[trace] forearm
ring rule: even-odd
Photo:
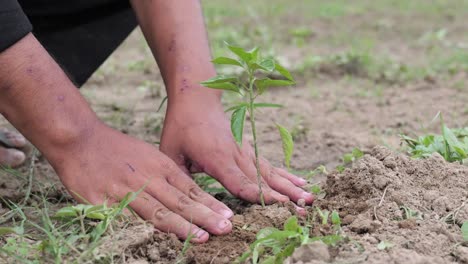
[[[15,127],[43,152],[52,152],[47,154],[53,155],[51,146],[62,149],[75,144],[88,133],[90,128],[96,124],[97,118],[73,84],[31,33],[17,43],[0,54],[0,113],[6,117]]]
[[[199,99],[204,100],[211,98],[219,99],[221,92],[200,86],[199,83],[215,75],[215,71],[214,67],[210,61],[211,57],[201,8],[199,1],[177,1],[155,0],[151,1],[141,0],[132,0],[132,4],[137,14],[140,25],[152,51],[157,61],[165,83],[168,94],[169,104],[176,102],[185,102]]]

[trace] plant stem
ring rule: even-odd
[[[254,107],[254,102],[255,98],[253,92],[253,86],[254,82],[253,73],[249,73],[249,109],[251,126],[253,137],[254,148],[255,154],[255,159],[257,175],[257,181],[259,189],[259,193],[261,204],[264,208],[265,206],[264,198],[263,194],[261,180],[261,174],[259,160],[259,153],[257,143],[256,126],[255,122]]]

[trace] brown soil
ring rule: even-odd
[[[315,203],[319,208],[338,211],[343,221],[341,234],[347,238],[336,247],[330,247],[318,242],[300,247],[286,263],[306,263],[379,263],[468,263],[468,247],[463,246],[460,227],[462,222],[468,220],[468,167],[445,162],[441,156],[436,154],[425,160],[413,160],[404,155],[395,153],[384,147],[374,147],[371,152],[342,173],[332,173],[328,175],[324,189],[326,196]],[[255,235],[261,228],[272,227],[282,228],[284,221],[295,212],[286,206],[275,205],[264,208],[256,205],[247,207],[239,201],[224,199],[237,212],[232,220],[234,227],[233,232],[226,236],[214,237],[206,244],[191,246],[184,256],[179,255],[184,244],[173,236],[157,232],[152,236],[148,235],[152,229],[144,228],[123,230],[123,235],[116,235],[127,238],[123,242],[117,238],[120,257],[124,248],[125,261],[140,263],[172,263],[182,259],[188,263],[231,263],[248,249],[248,245],[255,240]],[[311,236],[328,234],[331,229],[317,223],[311,232]],[[379,250],[377,246],[382,241],[391,244],[388,248]],[[410,218],[404,213],[403,206],[415,212]],[[310,216],[315,209],[309,208]],[[303,223],[307,220],[301,219]]]

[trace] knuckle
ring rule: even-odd
[[[173,173],[173,172],[177,171],[177,167],[175,163],[171,160],[167,159],[163,159],[160,164],[161,169],[165,172],[169,173]]]
[[[193,184],[188,187],[188,193],[190,198],[195,199],[199,199],[204,197],[205,195],[205,194],[202,189],[197,186],[198,185]]]
[[[178,210],[183,211],[187,209],[188,208],[192,207],[194,203],[193,202],[189,197],[185,196],[180,196],[178,199],[177,206]]]
[[[172,214],[172,213],[170,210],[164,207],[160,206],[158,206],[158,207],[154,209],[153,214],[153,218],[156,222],[160,222],[166,220],[168,219],[166,218]]]

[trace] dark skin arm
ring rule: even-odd
[[[128,192],[137,190],[146,185],[144,190],[131,206],[138,214],[162,231],[175,233],[184,240],[190,232],[196,235],[192,242],[203,242],[209,240],[208,232],[214,234],[226,234],[233,228],[229,220],[233,213],[226,206],[201,190],[187,174],[188,169],[205,171],[218,179],[232,192],[239,197],[253,201],[257,201],[258,193],[254,179],[252,151],[247,143],[243,149],[239,149],[233,140],[219,100],[220,93],[199,86],[198,82],[214,75],[214,70],[209,61],[209,53],[199,3],[195,1],[140,1],[132,2],[162,72],[170,96],[161,149],[165,154],[147,143],[130,137],[108,127],[99,120],[73,84],[31,33],[8,49],[0,53],[0,112],[44,154],[54,168],[63,183],[73,196],[79,200],[83,197],[91,203],[116,202]],[[270,165],[264,160],[262,166],[265,183],[272,187],[265,192],[268,202],[292,200],[305,196],[308,203],[313,198],[295,185],[304,184],[300,179]],[[186,161],[191,161],[192,167],[184,167]],[[170,49],[173,39],[176,49]]]
[[[63,183],[74,197],[80,201],[82,197],[94,204],[102,203],[106,200],[116,202],[128,192],[135,191],[146,185],[145,191],[130,205],[143,218],[153,223],[157,229],[177,234],[181,238],[186,238],[190,231],[195,235],[194,242],[204,242],[209,238],[208,232],[215,234],[224,234],[231,231],[231,224],[228,219],[233,215],[230,209],[203,191],[166,156],[147,143],[130,137],[108,127],[99,120],[73,84],[33,36],[30,34],[0,54],[0,112],[44,154],[54,168]],[[206,232],[197,226],[203,226]]]

